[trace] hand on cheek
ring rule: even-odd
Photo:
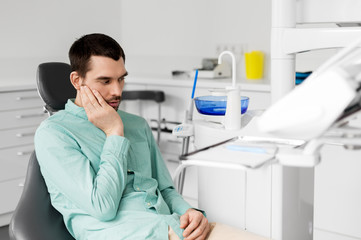
[[[118,135],[123,136],[124,134],[123,123],[118,113],[110,106],[108,104],[103,98],[97,90],[91,90],[86,86],[80,86],[80,94],[81,100],[89,121],[93,123],[93,124],[104,132],[107,136],[114,135]]]

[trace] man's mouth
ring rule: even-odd
[[[111,101],[107,103],[109,104],[109,105],[115,109],[117,109],[119,105],[120,101]]]

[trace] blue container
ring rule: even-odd
[[[195,100],[195,104],[197,109],[200,114],[211,115],[225,115],[227,102],[227,96],[200,96],[202,97],[197,97],[193,100]],[[243,96],[241,96],[241,114],[243,114],[247,111],[249,102],[249,97]]]

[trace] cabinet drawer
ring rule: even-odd
[[[47,118],[48,115],[42,111],[40,107],[38,108],[29,109],[13,111],[8,111],[0,112],[0,117],[1,121],[0,130],[3,129],[8,129],[12,128],[28,126],[35,125],[39,125],[43,120]]]
[[[11,180],[13,181],[0,182],[0,190],[1,194],[0,203],[0,214],[8,213],[14,211],[16,207],[21,196],[25,179],[23,178],[18,178],[20,179]]]
[[[28,163],[31,154],[34,149],[34,145],[28,145],[24,146],[6,149],[0,150],[0,165],[2,166],[0,169],[0,182],[18,178],[25,177]]]
[[[22,128],[17,129],[7,130],[0,131],[0,149],[2,149],[16,146],[32,144],[37,126]]]
[[[315,230],[314,228],[313,239],[316,240],[353,240],[360,239],[358,238],[344,234],[335,232],[316,228]]]
[[[25,109],[31,107],[37,107],[41,108],[44,104],[40,97],[39,96],[36,90],[31,90],[27,91],[5,92],[0,93],[0,111],[6,110],[21,109]]]

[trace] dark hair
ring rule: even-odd
[[[103,56],[111,58],[118,62],[121,56],[125,62],[125,55],[123,50],[119,44],[112,38],[106,35],[98,33],[93,34],[85,35],[80,38],[73,43],[69,51],[69,57],[72,71],[77,71],[80,76],[84,78],[89,68],[89,63],[91,56]]]

